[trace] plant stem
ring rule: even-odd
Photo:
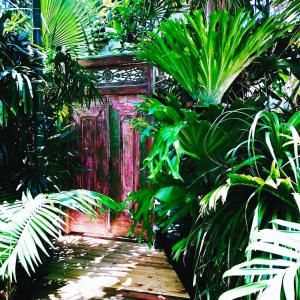
[[[10,278],[7,279],[6,290],[6,297],[5,295],[6,300],[10,300],[11,298],[11,282]]]

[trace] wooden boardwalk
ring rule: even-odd
[[[141,245],[131,242],[104,239],[74,235],[68,235],[61,238],[57,243],[57,248],[54,252],[54,256],[46,267],[44,274],[35,288],[33,300],[48,299],[52,300],[56,299],[73,300],[98,299],[109,299],[113,300],[130,299],[142,299],[149,300],[158,299],[162,300],[181,299],[190,299],[164,253],[160,251],[153,250],[149,250],[146,245]]]

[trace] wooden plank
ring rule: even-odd
[[[139,65],[143,64],[142,62],[137,60],[134,55],[115,55],[111,56],[106,56],[90,57],[86,59],[83,59],[79,60],[79,64],[85,68],[89,69],[90,68],[101,68],[109,66],[130,65],[128,64],[133,65],[137,64]]]
[[[148,95],[150,94],[148,84],[138,84],[140,85],[125,86],[105,87],[101,88],[103,87],[97,89],[100,95],[120,95],[139,94],[144,94]]]
[[[110,180],[109,178],[110,184],[110,196],[114,199],[120,202],[121,200],[121,192],[120,187],[121,189],[120,168],[120,125],[119,114],[114,107],[110,105],[109,108],[109,113],[110,135]]]
[[[109,178],[109,147],[110,143],[109,138],[108,112],[108,107],[107,105],[101,109],[97,117],[96,136],[95,145],[96,143],[95,154],[95,171],[94,175],[95,179],[95,190],[101,193],[108,195],[109,191],[109,185],[108,180],[103,180]]]
[[[138,261],[139,265],[154,267],[158,267],[161,269],[169,269],[171,268],[170,264],[166,261],[166,257],[162,252],[154,251],[149,250],[147,247],[138,245],[138,251],[135,250],[136,245],[131,243],[126,244],[126,242],[119,244],[115,243],[107,245],[98,246],[91,248],[85,244],[76,245],[72,244],[72,252],[70,252],[68,247],[63,249],[61,245],[57,250],[56,249],[53,253],[60,256],[59,262],[55,264],[62,264],[66,262],[71,266],[70,260],[73,265],[86,263],[88,265],[92,264],[95,265],[95,261],[106,264],[107,262],[113,265],[117,261],[123,261],[123,263],[134,263]]]
[[[126,290],[127,289],[122,289],[119,291],[119,295],[120,295],[123,297],[129,297],[127,298],[120,298],[123,299],[134,299],[153,300],[169,300],[182,299],[181,297],[177,297],[176,295],[171,297],[167,296],[162,296],[158,294],[153,294],[153,292],[146,293],[145,291],[141,292]],[[108,289],[107,289],[108,291],[110,290]]]
[[[38,286],[34,288],[35,293],[32,298],[33,300],[42,299],[84,300],[91,299],[150,299],[148,300],[161,299],[169,300],[190,299],[172,268],[163,252],[148,249],[146,245],[139,245],[134,243],[83,237],[77,236],[65,236],[59,240],[54,251],[54,256],[43,271],[44,276]]]
[[[134,154],[135,156],[134,150],[135,146],[134,139],[134,132],[132,128],[132,119],[127,116],[121,122],[122,149],[121,150],[121,162],[120,160],[121,168],[121,185],[122,189],[121,194],[121,199],[126,199],[128,194],[134,189],[134,180],[135,174],[134,169],[135,159]]]

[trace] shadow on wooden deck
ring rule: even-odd
[[[172,267],[169,263],[164,252],[149,249],[146,245],[141,245],[131,242],[104,239],[74,235],[68,235],[62,237],[57,243],[57,247],[54,251],[54,255],[49,263],[44,270],[44,277],[40,278],[38,286],[35,289],[33,299],[52,299],[75,300],[98,299],[147,299],[151,300],[156,299],[165,300],[178,299],[190,299]]]

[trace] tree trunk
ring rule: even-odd
[[[227,11],[230,7],[230,1],[226,0],[206,0],[206,17],[208,21],[213,11],[216,10],[220,11],[224,9],[227,9]]]
[[[207,0],[206,3],[206,16],[208,23],[210,19],[210,17],[215,7],[215,3],[214,2],[216,1],[212,0]]]
[[[43,101],[43,95],[42,82],[41,78],[43,74],[43,60],[41,56],[37,54],[38,56],[36,57],[39,67],[36,69],[37,79],[34,84],[34,95],[35,123],[35,158],[37,177],[40,178],[44,175],[44,159],[43,152],[45,144],[44,133],[44,124]],[[40,0],[33,0],[32,4],[33,18],[33,43],[39,46],[42,46],[42,34],[41,30],[42,26],[41,15],[41,5]]]

